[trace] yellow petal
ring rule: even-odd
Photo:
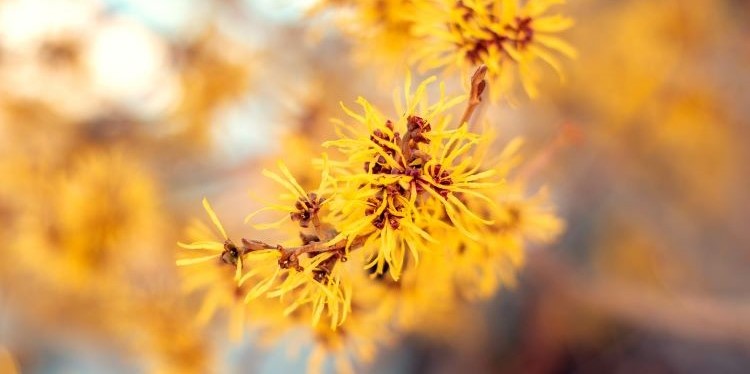
[[[577,58],[577,53],[575,49],[569,44],[561,39],[556,37],[545,35],[535,35],[534,40],[543,45],[551,49],[558,51],[563,54],[573,59]]]
[[[200,263],[208,261],[212,259],[218,258],[221,254],[215,254],[211,255],[200,257],[195,258],[179,259],[176,261],[176,265],[179,266],[186,266]]]
[[[558,15],[550,16],[533,19],[532,27],[535,32],[552,33],[563,31],[573,26],[574,22],[571,18]]]
[[[184,249],[193,249],[204,250],[219,251],[223,251],[224,247],[223,243],[212,241],[200,241],[198,242],[194,242],[189,244],[178,242],[178,246]]]
[[[225,240],[229,239],[223,227],[215,213],[211,207],[207,199],[204,197],[202,202],[203,204],[204,209],[205,209],[214,225],[216,226],[222,235]]]

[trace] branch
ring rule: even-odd
[[[459,123],[459,127],[465,123],[468,124],[474,112],[481,102],[482,100],[482,95],[487,85],[485,78],[487,70],[486,65],[480,65],[471,77],[471,87],[469,100]]]
[[[347,261],[344,254],[346,247],[347,239],[343,239],[337,243],[326,245],[326,242],[313,242],[300,246],[286,248],[280,245],[272,245],[256,240],[248,240],[243,238],[242,241],[243,246],[241,255],[244,255],[251,252],[261,250],[276,249],[281,252],[281,257],[279,260],[279,266],[284,269],[294,268],[298,271],[302,271],[302,267],[299,264],[299,256],[306,253],[310,253],[316,255],[331,252],[339,253],[338,257],[343,261]],[[349,249],[355,250],[361,247],[365,242],[367,238],[364,236],[358,236],[352,242]]]
[[[750,343],[750,302],[731,300],[705,295],[683,294],[666,294],[635,285],[607,279],[588,279],[578,274],[561,259],[549,251],[535,253],[529,259],[530,274],[550,292],[565,297],[569,300],[588,306],[618,319],[638,326],[694,339],[702,339],[707,341],[728,342],[745,344]]]

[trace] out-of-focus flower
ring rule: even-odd
[[[301,313],[299,309],[290,314],[284,315],[280,313],[266,313],[257,315],[254,321],[263,326],[259,340],[263,346],[273,345],[285,336],[294,334],[293,341],[288,348],[289,353],[296,356],[302,347],[310,347],[310,352],[307,361],[307,371],[313,373],[322,372],[327,361],[331,361],[337,372],[346,373],[357,372],[358,365],[372,363],[375,359],[376,352],[379,346],[391,344],[393,340],[392,318],[397,312],[397,299],[388,295],[388,285],[378,282],[374,283],[368,272],[364,270],[363,257],[353,257],[348,264],[346,276],[351,285],[357,292],[352,294],[351,308],[357,312],[348,316],[345,323],[333,330],[327,324],[318,324],[303,331],[292,327],[301,325],[309,326],[309,313]]]
[[[179,132],[185,135],[191,140],[198,143],[205,142],[210,134],[210,126],[217,111],[239,99],[250,90],[252,73],[247,61],[251,59],[250,52],[237,43],[217,32],[210,31],[186,45],[177,46],[174,51],[176,58],[176,69],[180,79],[181,96],[174,110],[172,119],[177,124]]]
[[[495,102],[501,98],[511,98],[518,80],[528,96],[534,99],[539,94],[537,84],[541,77],[540,65],[550,66],[562,80],[563,71],[558,55],[574,58],[578,55],[574,48],[556,35],[572,26],[573,20],[565,16],[547,14],[550,7],[564,3],[564,0],[529,0],[521,5],[519,0],[467,0],[455,1],[433,0],[412,0],[408,1],[369,1],[341,4],[337,2],[328,5],[344,14],[343,18],[344,29],[350,30],[356,51],[362,50],[367,57],[364,61],[369,64],[375,63],[387,67],[386,71],[405,69],[404,61],[415,62],[422,71],[440,69],[452,73],[457,67],[463,75],[467,75],[481,64],[487,65],[491,99]]]
[[[487,186],[484,192],[493,198],[494,204],[490,204],[481,199],[467,199],[467,206],[481,216],[493,219],[492,224],[477,226],[479,240],[456,234],[449,224],[431,227],[430,233],[439,244],[431,246],[431,250],[421,258],[419,266],[406,273],[398,283],[398,287],[389,287],[387,294],[395,299],[397,306],[396,321],[400,329],[431,335],[449,334],[454,327],[451,321],[453,315],[460,312],[462,303],[468,300],[479,300],[491,297],[502,287],[514,287],[516,273],[525,261],[527,243],[548,243],[560,234],[564,226],[562,220],[555,215],[545,188],[530,197],[526,195],[523,180],[508,177],[519,161],[518,151],[521,144],[520,138],[508,144],[497,159],[496,174],[511,181],[501,186]],[[488,131],[487,136],[493,137]]]
[[[726,214],[732,194],[729,190],[743,178],[737,161],[741,147],[737,140],[742,138],[736,113],[732,114],[731,103],[736,92],[712,81],[724,70],[733,82],[732,63],[717,69],[716,60],[701,58],[706,55],[717,56],[719,51],[734,49],[740,39],[725,18],[730,10],[727,4],[701,0],[690,6],[673,7],[668,2],[634,1],[603,8],[572,33],[578,47],[588,57],[571,67],[570,74],[579,83],[563,87],[544,87],[560,108],[570,116],[580,118],[588,127],[587,134],[595,145],[609,150],[611,159],[607,162],[618,164],[624,188],[647,189],[666,204],[678,204],[681,216],[707,217]],[[725,27],[727,35],[718,35],[709,31]],[[612,30],[605,35],[595,31],[603,28]],[[613,60],[617,65],[617,74],[612,74]]]
[[[565,1],[531,0],[520,6],[518,0],[481,0],[477,1],[415,1],[415,9],[410,12],[414,23],[412,31],[419,40],[413,58],[422,69],[447,68],[460,67],[465,74],[480,64],[487,65],[491,98],[497,99],[507,95],[513,90],[515,80],[519,79],[526,93],[533,98],[538,95],[536,84],[540,76],[538,66],[540,61],[550,66],[562,77],[562,69],[555,53],[559,53],[572,58],[576,56],[575,49],[554,34],[571,27],[574,22],[569,18],[558,15],[546,15],[548,8]]]
[[[114,341],[113,347],[143,359],[144,365],[176,365],[177,361],[187,362],[185,357],[178,357],[196,343],[192,322],[179,312],[164,313],[158,316],[157,310],[145,307],[161,302],[143,295],[144,291],[158,286],[151,284],[145,287],[141,280],[160,253],[156,248],[163,248],[165,235],[164,215],[159,204],[157,183],[137,158],[123,149],[105,151],[90,149],[68,160],[61,158],[52,161],[46,157],[30,162],[15,153],[14,163],[24,172],[14,173],[15,183],[4,186],[18,198],[6,211],[12,218],[13,234],[7,237],[7,246],[0,251],[4,263],[12,263],[14,267],[5,269],[3,285],[34,292],[12,292],[15,305],[28,322],[43,327],[47,335],[68,328],[84,329],[96,336],[105,336]],[[210,354],[195,351],[188,355],[194,363],[206,359]],[[66,315],[65,327],[54,323],[60,315]],[[11,170],[0,164],[0,172],[5,173]],[[161,344],[168,341],[173,345]],[[131,344],[135,340],[141,344]]]
[[[312,373],[321,372],[325,357],[330,357],[333,361],[337,372],[346,373],[353,373],[358,371],[354,369],[358,363],[369,364],[373,362],[378,346],[390,344],[393,339],[393,332],[390,326],[392,317],[396,312],[394,298],[385,298],[381,288],[372,284],[372,280],[362,268],[364,264],[360,262],[351,267],[353,271],[348,274],[352,289],[357,290],[351,301],[351,308],[357,312],[346,318],[346,322],[335,331],[320,325],[311,332],[311,343],[313,347],[308,360],[308,371]]]
[[[37,275],[55,284],[58,289],[67,285],[75,289],[82,287],[94,289],[106,288],[107,280],[124,281],[127,274],[127,269],[137,259],[141,258],[150,248],[139,243],[144,240],[151,242],[160,237],[160,215],[156,201],[156,192],[153,180],[137,163],[129,161],[123,153],[93,153],[79,157],[69,171],[52,178],[51,183],[35,187],[35,202],[29,204],[20,221],[20,227],[25,233],[18,245],[13,247],[14,255],[31,270],[38,269],[37,265],[42,262],[48,264]]]
[[[211,221],[221,235],[223,241],[202,240],[193,242],[189,244],[177,243],[182,248],[188,250],[208,251],[213,253],[197,257],[192,257],[180,259],[176,262],[178,266],[184,266],[196,264],[213,260],[218,260],[214,262],[224,261],[235,266],[238,280],[242,270],[242,260],[239,250],[235,244],[229,239],[225,230],[209,203],[207,199],[203,198],[203,206]],[[200,227],[195,229],[205,232],[205,227]]]
[[[204,373],[221,364],[212,360],[212,351],[208,341],[201,330],[202,327],[193,317],[186,305],[174,299],[175,295],[138,295],[134,293],[129,295],[135,300],[141,303],[131,308],[129,316],[133,321],[120,321],[118,334],[126,336],[133,340],[132,347],[139,357],[144,358],[149,372],[166,374],[178,372],[183,373]]]
[[[223,241],[216,241],[216,235],[213,230],[199,220],[194,220],[188,229],[188,237],[193,241],[189,244],[178,243],[185,251],[177,262],[181,268],[183,290],[186,294],[201,293],[201,302],[200,307],[194,315],[196,320],[199,324],[207,324],[218,311],[228,311],[230,317],[229,330],[233,338],[239,338],[244,330],[245,312],[245,306],[243,300],[243,292],[237,282],[242,266],[242,261],[239,256],[238,249],[228,238],[224,229],[215,213],[205,198],[202,204]]]
[[[411,32],[412,22],[410,15],[412,0],[375,0],[353,1],[324,1],[319,2],[313,10],[313,14],[326,9],[335,9],[336,22],[339,27],[352,41],[354,59],[361,64],[374,65],[382,69],[383,78],[392,78],[392,72],[400,72],[407,68],[408,51],[415,42],[415,38]]]

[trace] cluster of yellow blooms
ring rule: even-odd
[[[405,1],[400,5],[424,8],[419,19],[430,19],[429,24],[414,22],[409,30],[445,40],[425,43],[417,54],[426,67],[477,65],[469,95],[451,96],[446,93],[446,85],[432,76],[413,87],[408,75],[404,89],[394,91],[395,111],[383,111],[360,96],[357,110],[341,105],[348,119],[334,121],[338,138],[322,144],[330,152],[311,162],[320,175],[317,189],[303,188],[284,163],[278,163],[278,171],[263,170],[263,174],[280,186],[279,201],[249,215],[245,220],[258,230],[281,229],[289,239],[277,245],[229,235],[207,200],[202,203],[215,229],[197,221],[191,228],[191,243],[178,243],[184,250],[176,263],[184,268],[186,290],[203,294],[204,302],[197,316],[205,322],[221,309],[231,310],[232,333],[240,332],[247,312],[258,325],[268,321],[271,330],[281,330],[278,316],[285,316],[282,323],[311,322],[317,346],[310,357],[311,369],[318,368],[326,352],[335,353],[338,371],[352,372],[351,358],[366,360],[373,357],[375,344],[388,341],[392,330],[415,331],[463,300],[490,297],[503,285],[513,286],[516,269],[523,264],[525,241],[549,242],[563,229],[563,222],[555,216],[544,187],[533,197],[525,196],[525,181],[510,174],[519,163],[520,138],[510,141],[499,153],[493,145],[494,134],[488,125],[480,132],[473,130],[472,115],[488,85],[500,93],[508,90],[511,66],[519,69],[526,92],[534,96],[532,62],[537,56],[557,69],[558,63],[540,47],[544,46],[573,56],[573,50],[560,40],[543,34],[568,28],[570,21],[560,17],[539,17],[554,1],[531,1],[520,9],[514,1],[453,1],[450,5]],[[256,223],[259,214],[270,211],[282,214],[278,222]],[[463,115],[456,120],[450,113],[465,104]],[[295,225],[291,235],[281,225]],[[426,16],[443,12],[442,17]]]
[[[332,3],[336,8],[350,11],[343,13],[342,28],[361,41],[362,51],[357,50],[369,60],[383,61],[390,64],[407,61],[417,65],[421,71],[441,69],[450,74],[457,67],[465,75],[481,64],[487,65],[491,89],[490,94],[493,101],[511,96],[516,80],[520,82],[527,95],[533,98],[539,94],[536,84],[540,76],[538,66],[540,61],[550,66],[562,80],[563,76],[557,53],[574,59],[578,54],[569,44],[554,35],[571,27],[574,21],[566,16],[545,14],[552,6],[564,4],[565,0],[529,0],[520,5],[518,0],[367,0],[344,4]]]

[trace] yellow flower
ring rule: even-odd
[[[462,199],[468,208],[476,214],[494,223],[474,226],[480,240],[475,240],[465,235],[457,235],[449,220],[429,227],[429,233],[439,244],[430,245],[432,250],[424,253],[420,260],[419,266],[410,268],[397,283],[398,287],[390,287],[387,297],[397,300],[396,324],[401,329],[422,333],[443,335],[451,333],[451,322],[466,300],[485,299],[495,294],[500,287],[511,287],[515,285],[517,271],[524,263],[526,243],[531,242],[546,242],[556,237],[563,228],[562,221],[556,217],[549,201],[549,196],[544,188],[530,197],[525,194],[524,184],[518,180],[500,186],[487,184],[480,190],[495,203],[467,194]],[[513,139],[490,164],[496,177],[505,178],[520,162],[518,151],[522,143],[520,139]],[[482,154],[487,150],[479,150],[471,158],[483,159]],[[492,138],[492,133],[486,133],[485,137]]]
[[[330,243],[347,240],[347,250],[355,240],[359,240],[370,260],[366,267],[375,269],[375,274],[381,274],[387,269],[393,279],[397,281],[404,269],[407,251],[417,263],[420,255],[436,243],[427,230],[433,225],[441,225],[445,214],[459,235],[478,238],[473,227],[492,223],[472,212],[461,199],[470,197],[490,200],[475,190],[494,185],[485,180],[493,176],[494,171],[480,171],[481,158],[468,157],[487,139],[469,131],[463,123],[454,131],[448,110],[465,100],[465,96],[446,97],[444,85],[440,85],[440,98],[431,104],[427,96],[427,87],[436,77],[428,78],[412,92],[410,76],[405,85],[403,103],[398,92],[394,95],[397,116],[390,120],[364,98],[356,100],[362,108],[363,114],[356,113],[342,104],[344,110],[356,123],[355,127],[336,120],[340,140],[325,142],[323,146],[336,148],[348,158],[342,161],[331,161],[334,177],[339,183],[337,187],[338,197],[330,203],[332,214],[326,217],[340,232]]]
[[[282,204],[269,204],[247,216],[245,222],[249,222],[257,215],[265,211],[278,211],[286,213],[281,219],[275,222],[266,224],[256,224],[253,228],[260,229],[277,228],[289,219],[297,224],[302,230],[301,234],[305,236],[305,241],[319,241],[330,236],[328,232],[329,228],[322,225],[319,214],[321,209],[326,205],[334,188],[332,186],[336,183],[330,177],[330,173],[327,161],[327,155],[323,154],[322,170],[319,186],[313,191],[307,192],[297,181],[284,163],[279,162],[280,175],[266,169],[262,172],[265,176],[273,180],[286,190],[278,197]]]
[[[334,330],[344,321],[350,309],[351,289],[341,278],[341,266],[337,264],[346,260],[345,256],[338,252],[330,252],[320,253],[312,251],[297,253],[297,249],[286,249],[281,247],[272,251],[251,251],[246,255],[259,263],[240,278],[240,286],[252,278],[255,285],[248,291],[245,301],[250,302],[262,295],[271,298],[279,298],[286,306],[284,315],[292,314],[301,307],[309,305],[312,313],[312,325],[316,326],[321,319],[325,309],[330,320],[330,328]],[[298,224],[303,246],[329,239],[335,235],[331,228],[322,224],[320,217],[321,209],[328,202],[330,185],[334,183],[330,177],[326,154],[323,154],[321,180],[315,192],[306,192],[282,162],[278,164],[281,175],[263,169],[263,174],[278,183],[285,191],[279,198],[287,204],[272,204],[253,213],[247,217],[246,221],[250,220],[257,214],[266,210],[279,211],[286,213],[279,222],[254,226],[260,229],[275,227],[290,219]]]
[[[576,52],[568,43],[553,35],[572,27],[573,21],[569,18],[558,15],[544,15],[552,5],[564,3],[564,0],[529,0],[522,6],[518,6],[518,0],[487,0],[433,1],[415,1],[415,10],[411,12],[414,18],[413,34],[419,39],[413,59],[423,69],[445,68],[459,65],[464,73],[481,64],[487,65],[491,98],[495,100],[508,95],[513,88],[517,74],[526,93],[532,98],[538,95],[536,84],[539,78],[538,65],[539,60],[552,67],[562,79],[562,70],[555,52],[571,58],[576,58]]]
[[[184,266],[211,263],[210,270],[203,270],[204,276],[194,275],[186,281],[194,290],[208,284],[207,279],[217,281],[216,267],[227,264],[235,266],[235,275],[230,286],[216,292],[209,292],[199,315],[203,319],[210,317],[219,304],[234,306],[240,294],[244,295],[243,302],[253,305],[259,297],[277,298],[286,305],[285,316],[304,306],[309,306],[312,313],[312,324],[317,325],[326,309],[330,322],[330,328],[334,329],[344,321],[350,309],[351,289],[340,276],[341,268],[336,263],[346,261],[345,257],[339,252],[315,252],[311,246],[285,249],[281,246],[274,247],[261,242],[242,239],[242,245],[238,247],[228,237],[224,228],[208,202],[205,198],[203,206],[223,241],[204,239],[187,244],[177,243],[182,248],[196,253],[196,255],[177,260],[177,266]],[[310,221],[315,225],[317,212],[307,212],[312,202],[323,203],[312,194],[306,194],[283,164],[279,164],[285,179],[269,171],[263,173],[285,187],[291,195],[286,196],[296,202],[293,209],[280,205],[270,209],[288,211],[300,208],[303,212],[291,212],[291,217],[305,227]],[[328,180],[325,170],[320,189],[324,188]],[[315,237],[315,242],[321,241]]]
[[[313,257],[305,257],[300,260],[301,271],[292,268],[285,273],[286,277],[273,289],[267,292],[267,297],[276,297],[285,302],[286,308],[283,315],[289,315],[302,306],[309,305],[311,314],[312,326],[317,326],[325,310],[330,321],[329,326],[333,331],[344,322],[351,309],[351,301],[352,289],[347,280],[342,277],[343,268],[339,263],[342,259],[341,253],[329,253],[317,254]],[[249,299],[254,295],[248,294]]]
[[[108,292],[108,288],[126,281],[127,275],[137,261],[155,247],[161,245],[163,221],[157,202],[157,189],[153,179],[132,156],[119,151],[85,151],[83,156],[73,157],[70,165],[52,167],[42,163],[36,167],[30,167],[13,182],[17,191],[8,201],[19,205],[18,216],[13,221],[13,232],[19,234],[8,247],[7,253],[15,259],[7,262],[18,265],[17,270],[26,268],[41,279],[45,279],[58,294],[66,292],[94,294],[98,291]],[[18,160],[20,165],[31,166],[22,160]]]
[[[564,222],[555,214],[552,203],[550,201],[549,191],[547,187],[541,187],[532,197],[525,197],[522,191],[525,187],[525,183],[515,183],[510,193],[501,198],[500,206],[503,212],[498,213],[502,218],[498,221],[497,229],[507,234],[512,234],[532,243],[548,243],[555,239],[565,228]]]
[[[252,250],[245,255],[244,260],[250,270],[239,279],[238,283],[245,291],[244,301],[251,306],[258,301],[261,296],[268,298],[277,298],[285,307],[283,315],[293,314],[303,307],[310,312],[313,327],[319,324],[325,310],[330,322],[329,326],[333,330],[343,323],[350,310],[351,288],[341,274],[343,270],[337,263],[346,261],[339,252],[314,253],[310,256],[292,254],[294,250],[286,250],[281,248],[272,250]]]
[[[392,331],[389,327],[396,306],[392,298],[383,298],[383,292],[372,292],[378,289],[361,269],[362,264],[358,263],[355,269],[360,270],[357,274],[351,274],[352,287],[358,290],[351,302],[352,306],[357,312],[347,317],[346,323],[335,330],[318,326],[311,332],[312,350],[308,359],[307,368],[309,373],[318,373],[322,371],[325,358],[331,358],[337,373],[356,373],[355,365],[360,362],[365,363],[370,363],[375,359],[375,355],[378,345],[390,344]]]
[[[123,311],[120,315],[129,321],[120,321],[118,326],[123,336],[127,336],[134,354],[143,359],[147,366],[145,370],[151,373],[204,373],[217,365],[213,358],[210,339],[205,339],[203,325],[194,319],[189,309],[178,299],[160,293],[151,295],[141,299],[127,311]],[[129,297],[138,298],[133,293]]]
[[[494,137],[490,128],[485,128],[481,135],[470,131],[467,121],[473,109],[470,102],[461,120],[453,121],[450,110],[465,101],[466,96],[446,96],[444,85],[439,85],[437,101],[428,97],[428,86],[436,80],[433,76],[413,88],[408,76],[402,95],[395,91],[395,115],[386,115],[364,98],[359,98],[360,112],[341,105],[351,122],[336,121],[339,138],[323,144],[341,157],[330,161],[325,154],[313,163],[321,169],[320,183],[315,191],[304,189],[282,162],[278,166],[280,173],[264,170],[263,174],[277,183],[282,189],[279,200],[248,216],[248,221],[263,211],[283,212],[282,220],[256,228],[281,228],[282,223],[292,220],[297,226],[289,239],[277,245],[243,239],[239,248],[232,243],[207,202],[203,204],[223,241],[208,240],[180,246],[210,253],[181,261],[181,265],[213,261],[235,266],[234,288],[243,294],[248,307],[265,308],[267,300],[279,301],[280,309],[267,309],[291,319],[311,321],[319,339],[329,344],[315,349],[310,359],[313,367],[327,354],[346,342],[361,321],[378,318],[384,324],[395,318],[396,325],[407,330],[419,325],[425,313],[435,317],[432,321],[446,320],[466,297],[489,297],[501,285],[513,283],[515,271],[523,262],[523,240],[527,238],[548,240],[558,233],[562,223],[545,208],[544,194],[537,200],[524,198],[522,184],[505,185],[505,178],[518,162],[519,140],[511,141],[497,157],[488,157]],[[340,371],[352,366],[339,356]],[[481,80],[483,69],[475,75]],[[271,324],[280,323],[271,317]]]
[[[496,206],[484,205],[483,214],[493,218],[496,223],[480,228],[482,240],[478,241],[466,240],[443,230],[434,234],[444,246],[445,252],[439,262],[441,271],[449,273],[456,285],[456,292],[464,297],[471,299],[483,299],[494,295],[501,286],[513,287],[516,282],[516,271],[524,265],[526,243],[546,243],[557,237],[563,229],[563,223],[554,213],[550,206],[546,189],[543,189],[534,196],[530,197],[515,194],[507,190],[495,196],[499,202]]]
[[[189,244],[177,243],[184,251],[183,256],[175,262],[182,268],[182,289],[186,294],[201,293],[201,305],[195,316],[196,320],[200,325],[208,322],[220,311],[225,310],[229,311],[229,330],[232,338],[236,340],[240,338],[244,329],[246,314],[246,307],[243,297],[246,291],[237,282],[241,273],[243,264],[248,261],[243,248],[239,248],[229,239],[223,226],[207,200],[203,198],[203,206],[216,230],[213,230],[199,220],[195,220],[188,228],[188,236],[194,241]],[[215,240],[218,233],[223,241]]]
[[[347,265],[344,275],[350,284],[350,288],[358,292],[352,293],[351,308],[357,312],[347,316],[346,322],[333,331],[327,324],[317,324],[305,333],[293,330],[294,342],[289,348],[291,354],[296,354],[304,346],[310,347],[310,353],[307,359],[307,367],[309,374],[323,371],[327,360],[332,362],[336,372],[342,373],[356,373],[358,363],[372,363],[378,346],[388,344],[392,341],[392,318],[396,310],[396,299],[388,296],[388,287],[381,282],[372,280],[363,269],[363,258],[353,258]],[[309,323],[309,313],[301,313],[299,309],[286,317],[292,323]],[[273,325],[269,326],[274,341],[280,339],[279,330],[289,327],[290,322],[284,323],[277,319]]]
[[[224,228],[206,198],[204,198],[202,203],[205,210],[215,227],[221,235],[224,241],[206,240],[197,241],[187,244],[179,242],[177,245],[184,249],[197,252],[203,254],[200,256],[191,256],[187,258],[178,259],[175,263],[179,266],[186,266],[198,264],[213,260],[218,260],[235,266],[235,278],[239,279],[242,270],[243,256],[242,249],[237,247],[228,237]]]

